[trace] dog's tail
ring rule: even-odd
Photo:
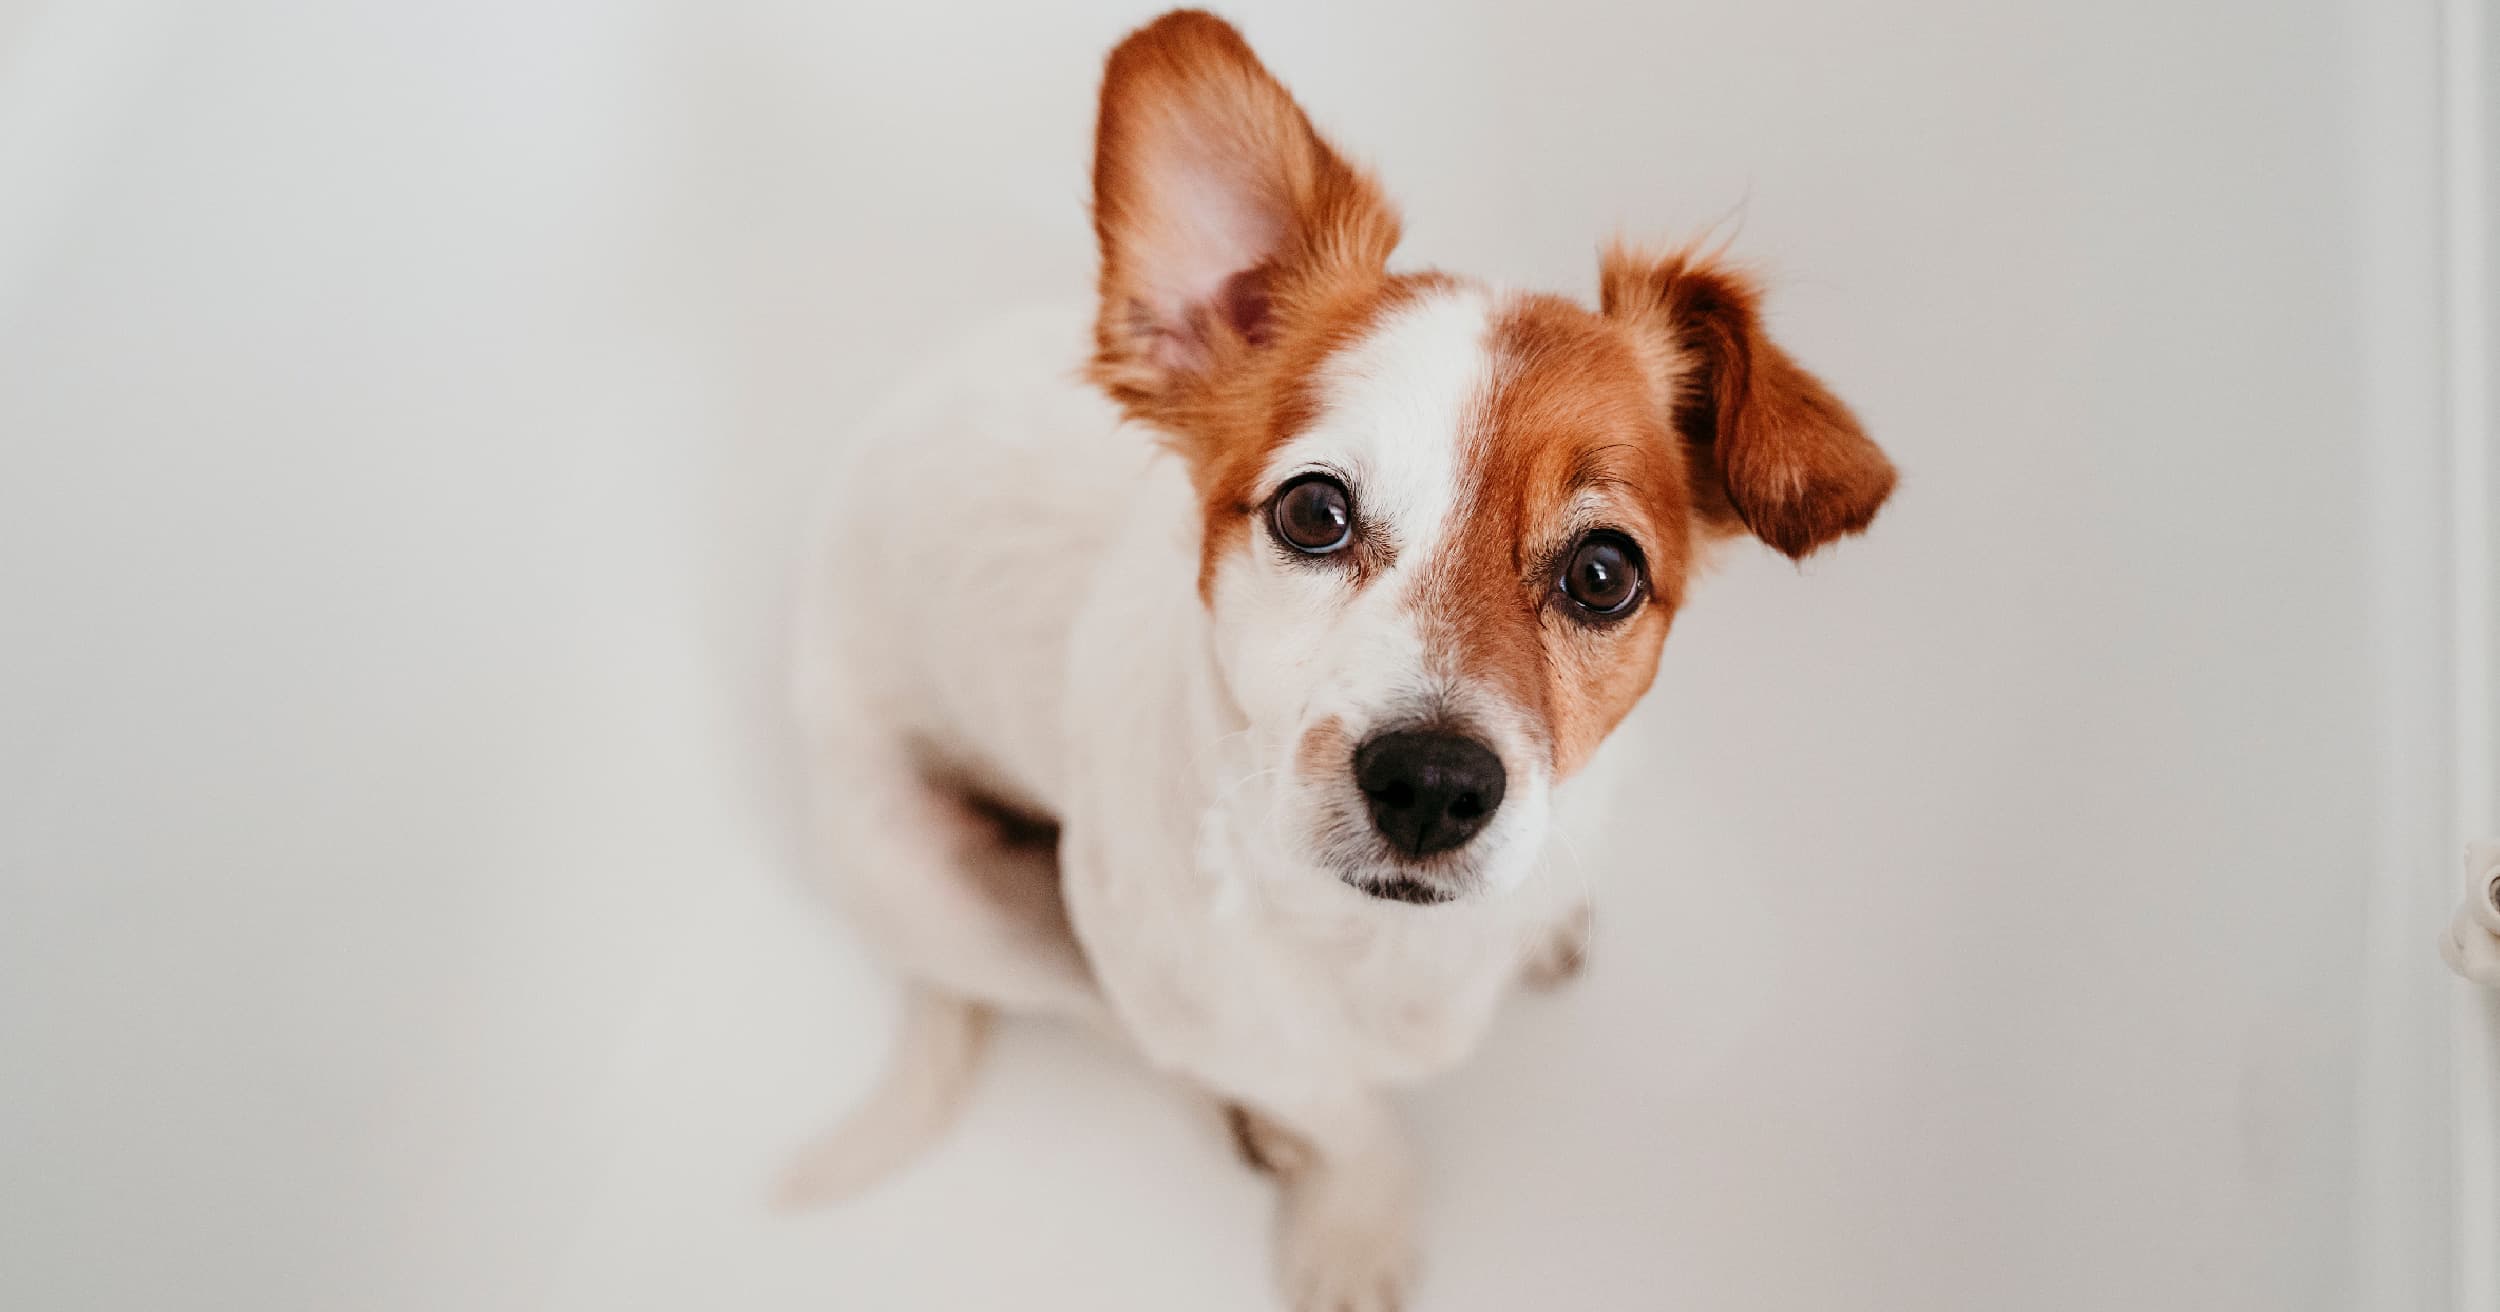
[[[992,1017],[987,1005],[922,985],[914,986],[883,1081],[845,1120],[804,1149],[780,1182],[776,1200],[783,1209],[795,1210],[849,1198],[907,1163],[949,1127],[960,1109],[984,1051]]]

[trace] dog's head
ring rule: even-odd
[[[1110,57],[1102,93],[1093,184],[1102,265],[1093,380],[1187,460],[1204,519],[1198,590],[1212,617],[1218,663],[1266,761],[1281,773],[1279,823],[1308,862],[1379,896],[1430,903],[1517,883],[1543,843],[1550,790],[1580,767],[1647,689],[1699,547],[1741,530],[1796,558],[1867,525],[1894,485],[1894,469],[1840,401],[1763,334],[1751,284],[1707,259],[1608,252],[1597,312],[1556,296],[1497,292],[1453,275],[1388,271],[1399,219],[1370,179],[1331,148],[1233,29],[1205,13],[1174,12],[1130,36]]]

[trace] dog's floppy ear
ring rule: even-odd
[[[1895,486],[1895,469],[1843,402],[1766,335],[1760,323],[1755,286],[1738,274],[1685,253],[1659,258],[1617,247],[1606,252],[1601,268],[1602,312],[1629,327],[1644,348],[1674,428],[1685,442],[1697,506],[1704,523],[1726,533],[1742,527],[1793,559],[1867,526]]]
[[[1383,266],[1398,237],[1398,218],[1368,178],[1333,151],[1233,28],[1211,14],[1183,9],[1165,15],[1129,36],[1110,55],[1101,92],[1095,156],[1093,217],[1102,255],[1094,380],[1133,410],[1151,412],[1240,353],[1268,340],[1281,297],[1296,280],[1342,266]]]

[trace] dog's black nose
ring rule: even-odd
[[[1361,746],[1354,756],[1354,774],[1378,831],[1399,851],[1415,858],[1460,847],[1484,827],[1502,800],[1506,778],[1500,759],[1480,741],[1454,733],[1429,730],[1404,730],[1378,735]]]

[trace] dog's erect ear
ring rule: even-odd
[[[1384,265],[1398,237],[1398,217],[1367,178],[1330,148],[1234,29],[1208,13],[1184,10],[1167,14],[1128,37],[1110,55],[1101,92],[1094,169],[1094,220],[1102,255],[1094,380],[1130,407],[1147,409],[1219,367],[1228,356],[1267,341],[1279,298],[1299,280],[1337,268]]]
[[[1673,425],[1687,446],[1696,502],[1705,523],[1727,533],[1743,528],[1792,558],[1800,558],[1838,537],[1865,529],[1888,496],[1897,478],[1891,462],[1866,435],[1847,406],[1764,334],[1754,286],[1744,277],[1686,254],[1652,258],[1619,247],[1607,251],[1600,270],[1603,313],[1628,326],[1642,343]]]

